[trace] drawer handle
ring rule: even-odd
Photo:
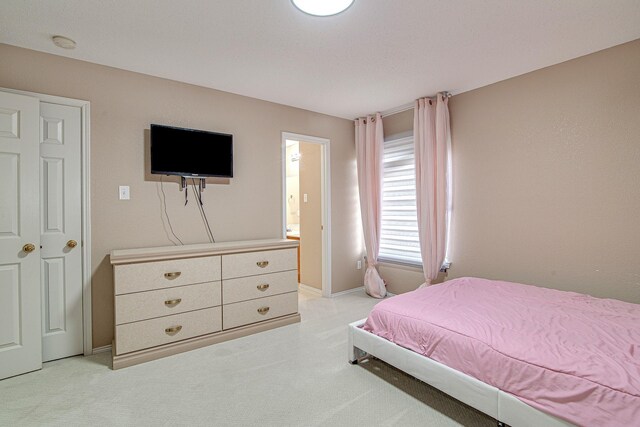
[[[257,285],[257,289],[261,291],[266,291],[269,287],[271,285],[267,284],[259,284],[261,285]]]
[[[261,307],[257,309],[257,312],[262,315],[266,315],[268,312],[270,308],[270,307],[266,306],[268,307]]]
[[[260,261],[256,263],[258,267],[263,268],[267,267],[269,263],[268,261]]]
[[[163,303],[168,307],[174,307],[179,304],[182,300],[181,298],[177,298],[177,299],[167,300]]]
[[[173,336],[177,334],[177,333],[181,331],[182,327],[181,325],[177,325],[179,326],[170,327],[165,329],[165,333],[168,335]]]
[[[172,280],[179,277],[181,274],[181,272],[177,271],[179,272],[173,272],[165,273],[164,276],[166,278],[169,280]]]

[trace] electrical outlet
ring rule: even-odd
[[[356,265],[356,267],[359,271],[362,267],[362,262],[361,260],[357,260]]]
[[[119,199],[122,200],[129,200],[130,198],[130,187],[128,186],[119,186]]]
[[[303,198],[304,203],[307,203],[308,201],[308,194],[306,193],[304,193]]]

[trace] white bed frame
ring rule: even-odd
[[[362,320],[349,324],[348,339],[349,362],[355,364],[369,355],[377,358],[436,388],[470,406],[498,420],[498,424],[505,424],[515,427],[537,427],[541,426],[550,427],[566,427],[574,425],[565,421],[540,411],[524,403],[513,396],[479,380],[410,350],[406,349],[366,331],[360,327],[367,319]]]

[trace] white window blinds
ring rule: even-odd
[[[418,265],[422,265],[418,233],[416,203],[415,172],[413,136],[384,141],[382,197],[381,210],[382,214],[379,259],[395,262]]]

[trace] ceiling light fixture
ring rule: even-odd
[[[52,37],[52,40],[55,45],[62,48],[67,49],[74,49],[76,46],[76,42],[69,38],[62,36],[57,35]]]
[[[296,7],[303,12],[315,16],[319,16],[323,17],[336,15],[346,10],[353,4],[354,0],[291,0],[295,7]]]

